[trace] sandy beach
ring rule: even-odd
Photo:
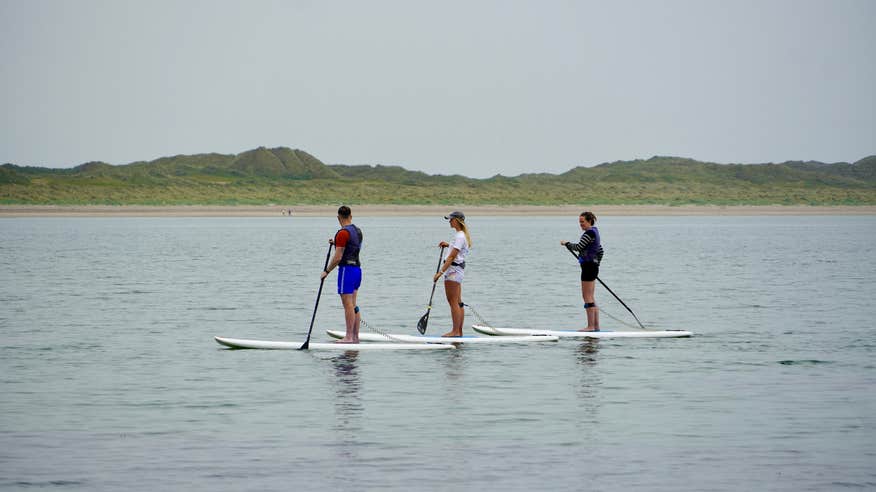
[[[730,216],[803,215],[876,215],[876,206],[746,206],[688,205],[678,206],[656,205],[564,205],[560,206],[494,205],[467,206],[462,205],[353,205],[352,208],[355,216],[422,216],[443,215],[453,210],[462,210],[469,216],[551,216],[576,215],[586,209],[603,216]],[[2,205],[0,209],[0,217],[103,217],[107,216],[124,217],[264,217],[289,216],[287,211],[291,210],[291,217],[307,217],[336,216],[337,205],[311,205],[219,206],[120,206]]]

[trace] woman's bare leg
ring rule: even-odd
[[[464,310],[461,305],[461,283],[449,280],[445,280],[445,292],[450,308],[453,326],[451,331],[441,336],[448,337],[452,336],[456,337],[463,336],[462,329],[464,321]]]

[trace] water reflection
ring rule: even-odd
[[[599,348],[599,339],[591,338],[587,338],[578,346],[576,353],[578,363],[586,367],[592,367],[596,365]]]
[[[359,351],[348,351],[331,359],[334,370],[336,395],[334,407],[335,408],[334,433],[337,437],[337,450],[339,458],[355,458],[361,426],[363,407],[360,394],[361,384],[358,359]]]
[[[446,363],[445,371],[446,377],[446,381],[450,382],[452,386],[461,381],[465,374],[464,344],[457,344],[457,349],[445,351],[448,356],[444,359]]]
[[[599,391],[602,385],[602,374],[598,367],[599,355],[599,339],[584,339],[576,349],[576,361],[583,371],[578,380],[578,385],[576,393],[578,397],[578,402],[582,410],[583,420],[579,423],[586,424],[584,431],[589,435],[592,431],[592,424],[599,423],[599,410],[600,406]]]
[[[334,368],[336,393],[335,408],[338,425],[345,426],[351,423],[361,414],[362,406],[360,397],[361,381],[359,373],[358,360],[359,355],[358,351],[348,351],[331,359]]]

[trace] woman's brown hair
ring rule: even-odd
[[[580,214],[580,216],[585,218],[591,225],[595,225],[597,218],[593,213],[589,211],[585,211]]]

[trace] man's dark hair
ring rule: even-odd
[[[341,217],[345,218],[349,218],[351,215],[351,211],[350,207],[346,206],[341,206],[338,210],[338,215]]]

